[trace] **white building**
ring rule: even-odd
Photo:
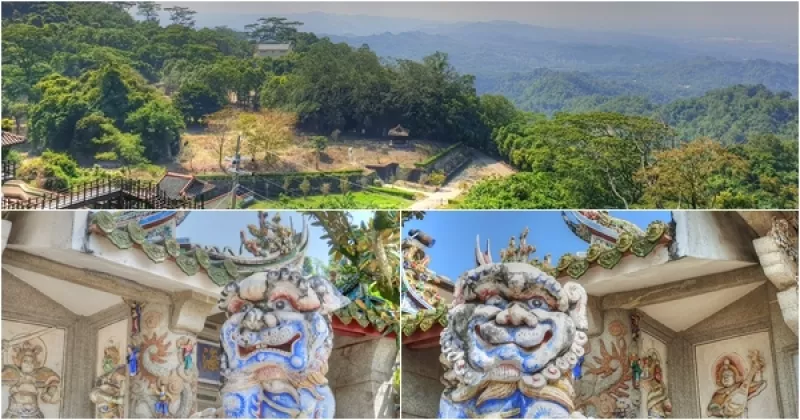
[[[254,53],[254,57],[264,58],[265,57],[272,57],[272,58],[284,56],[290,53],[293,47],[291,43],[268,43],[264,44],[257,44]]]

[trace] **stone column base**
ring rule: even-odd
[[[777,293],[778,302],[785,322],[794,333],[796,335],[798,335],[798,287],[796,286],[791,288]]]

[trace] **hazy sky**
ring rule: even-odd
[[[753,41],[797,39],[798,27],[798,2],[563,2],[388,2],[381,1],[359,2],[181,2],[201,14],[253,13],[259,15],[272,15],[314,12],[408,18],[455,22],[466,21],[508,20],[549,27],[642,33],[670,36],[737,37]]]

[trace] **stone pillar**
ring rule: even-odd
[[[136,374],[130,380],[130,399],[129,416],[133,418],[154,418],[158,417],[187,418],[196,411],[197,403],[196,398],[197,392],[196,341],[197,333],[202,331],[206,317],[211,313],[215,299],[193,292],[178,292],[172,296],[172,305],[152,303],[139,303],[138,311],[134,302],[128,302],[132,305],[131,334],[130,341],[138,351]],[[168,414],[159,414],[156,406],[159,401],[166,401]],[[184,359],[184,350],[191,347],[191,360],[187,363]]]
[[[402,418],[437,418],[440,400],[444,387],[441,381],[444,371],[439,359],[441,352],[440,346],[430,348],[422,349],[412,349],[404,348],[402,352],[402,375],[401,379],[402,395]]]
[[[12,222],[8,220],[2,220],[2,227],[1,231],[2,235],[2,251],[0,251],[0,252],[4,251],[7,245],[10,233],[11,232]]]
[[[366,341],[356,341],[352,339],[336,337],[333,350],[329,360],[329,371],[327,375],[331,388],[336,400],[336,418],[387,418],[393,414],[393,410],[386,410],[387,404],[391,404],[391,393],[386,384],[391,382],[393,369],[397,354],[397,341],[393,338],[371,338]]]
[[[669,378],[667,382],[668,391],[673,407],[672,418],[700,418],[700,412],[697,402],[697,384],[695,369],[695,353],[693,345],[684,338],[679,336],[669,342],[667,346],[667,365],[669,369]]]
[[[785,322],[794,333],[798,335],[798,290],[797,267],[796,263],[779,244],[771,234],[753,241],[754,246],[766,276],[775,286],[778,290],[777,297]]]

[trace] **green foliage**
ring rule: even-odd
[[[201,122],[202,118],[218,111],[224,106],[225,102],[224,97],[209,85],[197,82],[187,82],[181,86],[175,95],[174,99],[174,105],[184,116],[187,122]]]
[[[433,171],[428,177],[428,183],[430,184],[438,187],[443,185],[446,179],[446,178],[445,174],[441,171]]]
[[[739,85],[709,92],[701,97],[676,101],[663,107],[660,113],[665,122],[674,127],[685,140],[704,136],[713,138],[727,144],[744,142],[746,138],[759,134],[775,134],[781,137],[794,139],[798,139],[798,100],[792,98],[790,93],[786,92],[775,94],[762,85],[754,86]]]
[[[367,188],[366,191],[368,191],[396,196],[408,200],[415,200],[416,196],[414,192],[392,188],[380,187],[376,187],[372,186]]]
[[[311,188],[311,184],[309,179],[307,178],[303,178],[303,180],[299,186],[300,191],[302,192],[305,197],[309,194]]]
[[[143,106],[127,116],[125,124],[132,132],[141,137],[144,154],[150,160],[171,159],[179,147],[181,133],[185,126],[182,116],[178,110],[163,99],[158,98],[149,101]]]
[[[451,152],[457,149],[463,145],[459,143],[457,143],[440,150],[440,151],[424,160],[425,161],[415,163],[414,165],[419,168],[428,168],[447,155]]]
[[[66,154],[46,150],[41,156],[25,161],[17,172],[19,178],[41,188],[53,191],[61,191],[66,190],[76,185],[106,177],[115,176],[115,174],[97,168],[87,169],[80,168],[76,161]]]

